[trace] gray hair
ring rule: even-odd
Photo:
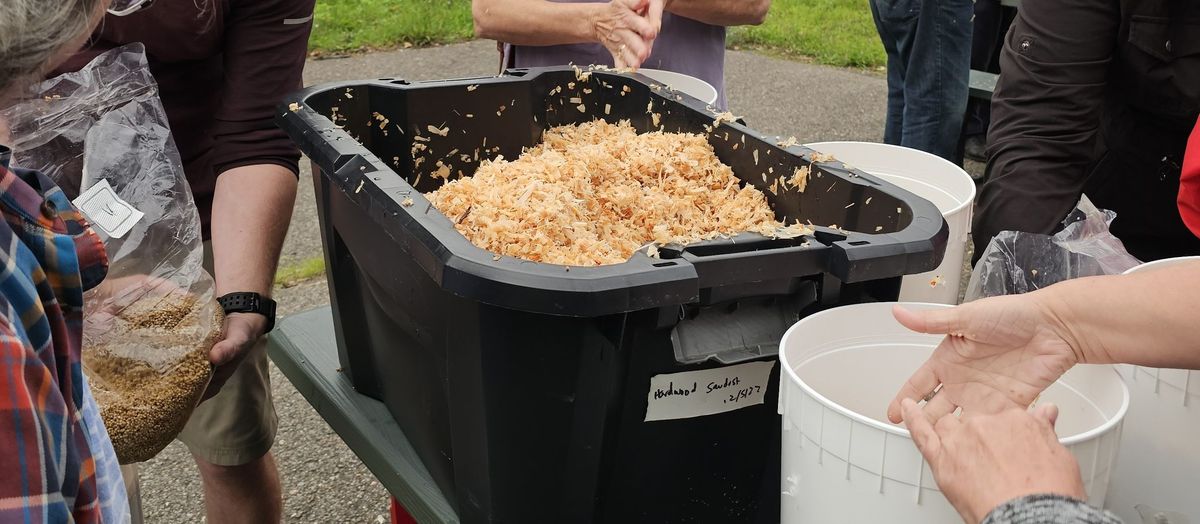
[[[20,84],[37,79],[60,53],[75,51],[63,48],[77,39],[90,33],[94,19],[105,0],[0,0],[0,98],[18,88]]]

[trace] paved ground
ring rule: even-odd
[[[731,109],[759,131],[787,136],[794,135],[802,142],[829,140],[880,140],[882,135],[885,92],[884,79],[874,74],[780,60],[748,52],[733,52],[727,57],[727,89]],[[293,522],[383,522],[387,516],[386,493],[351,452],[272,365],[273,389],[281,423],[275,450],[283,477],[286,521]],[[348,79],[395,77],[416,80],[495,75],[498,59],[493,43],[475,42],[438,48],[406,50],[311,62],[305,78],[309,84]],[[199,522],[203,515],[198,476],[185,449],[177,443],[142,468],[143,496],[147,522]],[[284,266],[322,254],[310,180],[306,167],[283,259]],[[290,314],[329,302],[322,278],[277,293],[283,314]]]

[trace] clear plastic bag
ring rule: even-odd
[[[1109,227],[1116,215],[1113,211],[1097,209],[1084,195],[1075,208],[1063,222],[1064,229],[1053,235],[1048,235],[1011,231],[1003,231],[992,239],[973,271],[966,293],[965,301],[1000,295],[1027,293],[1069,279],[1090,276],[1119,274],[1142,263],[1126,251],[1122,242],[1110,232]]]
[[[104,242],[110,265],[106,281],[85,294],[83,361],[85,369],[121,464],[148,461],[179,434],[212,377],[206,353],[221,336],[222,316],[214,297],[213,279],[203,268],[202,225],[141,44],[132,44],[101,54],[82,70],[42,82],[28,100],[5,111],[2,118],[9,123],[17,166],[40,170],[55,180],[91,223]]]

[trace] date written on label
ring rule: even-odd
[[[681,419],[717,414],[764,403],[766,391],[775,362],[753,362],[699,371],[657,375],[651,378],[647,399],[646,421]]]

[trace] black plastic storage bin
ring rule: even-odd
[[[281,107],[279,123],[318,167],[314,174],[341,364],[359,392],[383,400],[464,522],[540,523],[545,522],[778,522],[780,484],[777,350],[783,331],[802,316],[840,304],[897,298],[900,275],[929,271],[940,263],[949,232],[935,206],[878,178],[835,162],[813,162],[813,150],[785,145],[717,115],[702,103],[637,75],[572,68],[513,69],[498,77],[414,83],[391,79],[322,85],[302,91]],[[779,218],[816,224],[814,236],[774,240],[751,234],[673,249],[662,247],[660,260],[639,253],[625,263],[599,267],[569,267],[499,257],[474,246],[421,195],[443,183],[434,173],[470,177],[481,159],[518,156],[551,126],[598,119],[629,119],[639,131],[659,129],[707,134],[718,155],[745,182],[764,190]],[[768,191],[775,180],[811,164],[806,191]],[[646,421],[652,400],[656,411],[688,418]],[[722,409],[731,401],[741,409],[697,416]],[[682,402],[687,408],[666,409],[664,402]]]

